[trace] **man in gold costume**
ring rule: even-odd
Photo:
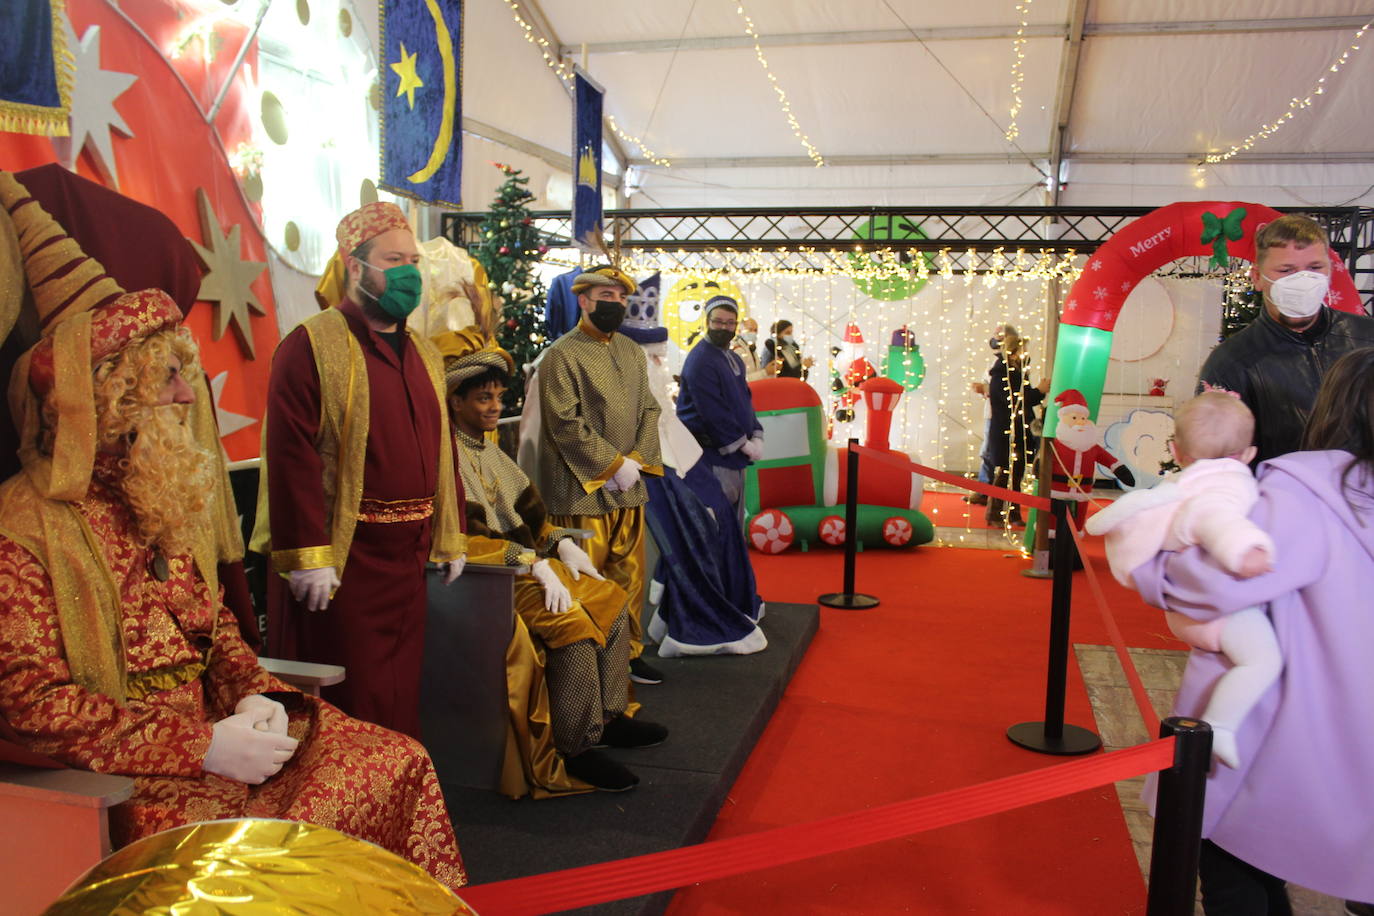
[[[406,318],[420,301],[419,248],[403,213],[392,203],[372,203],[344,217],[335,232],[347,277],[343,299],[308,319],[283,339],[273,357],[263,438],[264,466],[253,549],[269,555],[276,574],[268,583],[268,649],[273,655],[347,667],[348,679],[324,695],[352,715],[419,737],[419,699],[426,616],[425,562],[448,563],[447,582],[461,572],[463,546],[444,398],[442,359],[427,340],[406,329]]]
[[[596,748],[603,746],[632,748],[656,746],[668,736],[664,726],[624,715],[630,700],[628,678],[629,646],[627,595],[619,585],[605,579],[568,531],[550,522],[539,492],[516,463],[484,435],[496,428],[513,359],[474,329],[440,335],[434,342],[445,357],[450,416],[466,499],[468,557],[471,562],[530,567],[530,573],[517,578],[515,593],[518,631],[528,628],[544,646],[553,738],[569,774],[607,792],[633,789],[639,779],[629,770]]]
[[[53,763],[135,778],[133,796],[111,811],[112,840],[120,845],[171,827],[204,820],[250,816],[301,820],[332,827],[402,854],[454,889],[466,879],[435,772],[423,748],[411,739],[348,717],[329,705],[294,691],[261,669],[221,599],[212,529],[206,516],[216,457],[198,445],[188,420],[199,357],[175,303],[161,289],[126,293],[58,227],[12,176],[0,171],[0,255],[21,254],[42,335],[16,365],[10,388],[10,402],[20,431],[23,470],[0,485],[0,712],[15,740]],[[0,292],[0,332],[8,333],[18,308],[24,284]]]
[[[615,267],[598,267],[577,276],[572,284],[582,315],[578,325],[548,347],[537,374],[541,412],[540,488],[555,526],[590,529],[593,533],[585,548],[595,566],[627,593],[629,604],[630,672],[636,683],[660,683],[663,677],[640,657],[643,651],[641,616],[644,596],[644,506],[649,498],[640,474],[662,475],[657,426],[659,407],[648,385],[645,357],[638,343],[616,332],[625,317],[627,296],[637,290],[634,280]]]

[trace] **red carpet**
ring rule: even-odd
[[[852,811],[1052,765],[1056,760],[1020,749],[1004,738],[1007,725],[1043,717],[1049,582],[1020,576],[1028,561],[1004,558],[1001,552],[943,548],[901,552],[869,551],[859,557],[857,590],[881,598],[880,607],[863,613],[824,609],[819,633],[717,819],[712,840]],[[1114,790],[1109,786],[1060,800],[847,853],[679,890],[669,915],[737,913],[960,913],[1075,914],[1144,913],[1144,888]],[[829,551],[755,558],[761,592],[768,600],[807,602],[841,587],[842,554]],[[1177,647],[1156,612],[1111,581],[1105,584],[1129,646]],[[1085,584],[1076,583],[1073,642],[1103,643],[1106,636]],[[1094,727],[1088,700],[1075,665],[1070,666],[1066,721]]]
[[[994,526],[990,525],[985,521],[986,505],[971,505],[962,501],[962,493],[935,492],[927,490],[923,495],[921,509],[936,527],[964,527],[977,529],[994,527],[1001,528],[1001,524]]]

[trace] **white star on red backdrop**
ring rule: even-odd
[[[66,25],[69,45],[75,58],[76,70],[71,102],[69,138],[55,138],[54,142],[64,166],[74,170],[76,161],[83,149],[88,150],[97,167],[117,190],[119,181],[111,134],[112,128],[128,138],[135,135],[113,104],[138,78],[131,74],[102,70],[100,64],[100,26],[91,26],[78,42],[69,20]]]

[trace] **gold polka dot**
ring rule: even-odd
[[[346,38],[351,36],[353,24],[351,15],[347,9],[340,9],[339,14],[339,29],[341,36]]]
[[[260,173],[252,173],[245,176],[242,181],[245,194],[249,201],[256,203],[261,201],[263,196],[264,190],[263,182]]]
[[[377,202],[378,198],[378,192],[375,183],[370,179],[364,179],[361,186],[360,193],[360,206]]]
[[[301,240],[299,226],[293,221],[288,221],[284,228],[284,239],[287,250],[294,252],[299,249]]]
[[[308,25],[310,20],[310,8],[308,0],[297,0],[296,7],[297,15],[302,25]]]
[[[260,116],[263,127],[271,140],[278,145],[285,145],[289,137],[285,108],[272,91],[264,91],[262,95]]]

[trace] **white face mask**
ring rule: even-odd
[[[1267,296],[1283,316],[1295,319],[1309,318],[1317,313],[1322,306],[1329,288],[1329,276],[1305,269],[1273,280],[1265,276],[1272,284]]]
[[[791,345],[795,345],[795,340],[794,335],[788,334],[781,337],[782,341],[787,344]]]

